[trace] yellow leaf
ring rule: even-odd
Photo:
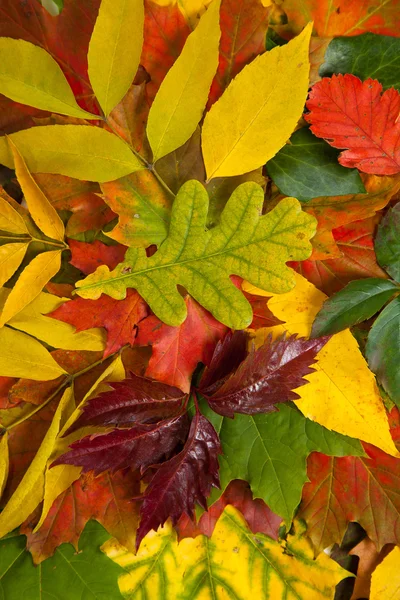
[[[0,246],[0,286],[2,286],[15,272],[21,264],[26,252],[29,243],[10,243]]]
[[[2,537],[19,525],[25,520],[43,499],[44,489],[44,473],[47,462],[53,450],[54,444],[57,436],[64,411],[68,410],[68,404],[73,401],[72,389],[68,388],[64,392],[49,429],[46,434],[33,460],[20,483],[8,502],[0,515],[0,537]]]
[[[9,469],[9,460],[8,437],[8,432],[5,432],[1,439],[0,444],[0,499],[2,495],[7,481]]]
[[[177,0],[178,6],[182,14],[183,14],[192,30],[196,27],[198,23],[200,18],[205,11],[209,4],[210,4],[211,0]],[[162,5],[162,2],[159,1],[158,4]]]
[[[370,600],[398,600],[400,597],[400,572],[399,568],[400,562],[400,549],[396,546],[384,559],[382,563],[378,565],[372,575]]]
[[[26,164],[18,149],[9,136],[7,138],[13,154],[15,169],[17,178],[22,190],[31,216],[39,228],[47,237],[62,241],[64,240],[65,230],[64,225],[57,212],[41,190],[27,168]]]
[[[276,154],[287,141],[295,128],[302,114],[309,84],[309,44],[312,28],[311,22],[300,35],[285,45],[278,47],[257,57],[235,77],[219,100],[215,103],[205,117],[202,136],[203,155],[208,179],[219,177],[238,175],[251,171],[263,165]]]
[[[147,128],[147,133],[153,154],[154,162],[183,145],[191,136],[195,130],[202,116],[207,100],[211,84],[218,65],[220,32],[219,21],[219,14],[220,0],[213,0],[194,32],[190,34],[180,55],[164,79],[156,96],[149,113]]]
[[[387,415],[378,390],[375,379],[359,349],[357,342],[348,329],[333,336],[326,345],[318,354],[318,362],[314,366],[315,372],[305,377],[310,383],[295,390],[301,398],[295,402],[304,415],[331,430],[371,443],[393,456],[399,456],[390,434]],[[322,306],[326,296],[301,276],[296,273],[296,287],[289,293],[278,295],[264,292],[247,283],[243,287],[246,291],[262,296],[272,296],[267,305],[275,316],[284,321],[283,325],[257,330],[256,341],[262,343],[269,332],[278,335],[286,331],[290,333],[308,337],[315,316]]]
[[[74,95],[60,67],[50,54],[43,49],[27,41],[1,37],[0,42],[0,93],[15,101],[44,110],[84,119],[98,119],[98,115],[93,115],[80,108],[76,102]]]
[[[315,560],[312,546],[304,535],[304,530],[299,523],[296,527],[296,535],[289,535],[287,542],[280,544],[265,535],[251,533],[242,515],[229,505],[219,519],[211,538],[200,535],[194,539],[186,538],[177,544],[176,534],[169,524],[155,532],[151,531],[143,540],[136,556],[130,553],[115,540],[107,541],[101,548],[107,555],[128,572],[119,577],[119,586],[123,597],[132,600],[147,598],[186,600],[220,600],[239,599],[276,600],[333,600],[336,586],[342,579],[352,575],[323,553]]]
[[[11,233],[18,234],[22,234],[26,235],[28,231],[24,221],[22,217],[10,204],[6,199],[8,197],[4,191],[0,187],[0,229]]]
[[[61,250],[56,250],[42,253],[36,256],[22,272],[7,299],[0,316],[0,327],[1,327],[37,297],[48,282],[59,270],[61,265]]]
[[[143,41],[144,8],[142,0],[102,0],[98,15],[89,45],[88,58],[88,73],[92,87],[106,117],[126,94],[135,76],[139,63]]]
[[[16,132],[9,135],[24,157],[28,168],[31,173],[55,173],[83,180],[99,182],[112,181],[130,173],[145,168],[130,149],[128,145],[115,135],[101,128],[81,125],[43,125]],[[10,168],[14,168],[13,158],[5,136],[0,138],[0,163]]]
[[[0,331],[0,372],[2,376],[32,379],[38,381],[46,381],[54,379],[66,373],[55,361],[50,354],[39,342],[28,335],[11,329],[7,327],[3,327]]]

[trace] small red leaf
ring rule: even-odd
[[[107,265],[111,271],[123,260],[127,249],[124,245],[115,245],[109,246],[97,240],[92,243],[80,242],[69,238],[68,242],[72,255],[70,263],[87,275],[94,272],[100,265]]]

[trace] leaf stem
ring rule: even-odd
[[[14,236],[16,237],[10,236],[6,236],[0,235],[0,240],[9,240],[16,243],[25,243],[23,242],[29,243],[33,241],[38,242],[59,248],[67,249],[70,247],[64,242],[58,242],[50,241],[30,236],[20,236],[22,237]]]

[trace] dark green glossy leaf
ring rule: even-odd
[[[370,77],[379,80],[384,89],[392,87],[400,90],[400,39],[395,37],[366,33],[358,36],[348,37],[336,37],[329,45],[325,56],[325,60],[319,71],[320,77],[325,77],[340,73],[348,73],[353,74],[364,80]]]
[[[378,381],[384,388],[396,405],[400,407],[400,297],[397,297],[385,308],[376,320],[370,331],[366,347],[366,356],[371,370],[376,374]]]
[[[0,600],[71,600],[75,599],[90,600],[121,600],[122,596],[119,590],[117,580],[123,570],[100,551],[100,546],[110,537],[100,524],[92,521],[87,524],[80,538],[78,553],[71,544],[63,544],[56,551],[54,556],[44,561],[39,566],[34,566],[31,555],[25,548],[26,538],[15,533],[9,534],[0,541]]]
[[[381,267],[385,269],[397,282],[400,282],[400,201],[393,208],[389,209],[379,225],[375,243],[375,249],[377,260]]]
[[[380,310],[392,297],[396,291],[399,292],[400,288],[390,281],[376,278],[369,278],[361,280],[353,281],[326,301],[317,315],[312,328],[312,337],[319,337],[325,335],[333,334],[355,325],[370,318]]]
[[[268,173],[281,192],[288,196],[292,196],[302,201],[307,201],[320,196],[334,196],[359,193],[364,193],[365,189],[359,174],[357,170],[343,167],[338,163],[339,152],[327,144],[324,140],[316,138],[307,128],[302,128],[293,134],[290,140],[290,144],[285,145],[267,164]]]

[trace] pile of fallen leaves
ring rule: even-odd
[[[340,0],[179,0],[171,3],[136,0],[44,0],[52,15],[36,0],[0,0],[0,352],[0,591],[5,600],[131,599],[340,600],[400,598],[400,348],[400,74],[399,3],[395,0],[358,0],[344,5]]]

